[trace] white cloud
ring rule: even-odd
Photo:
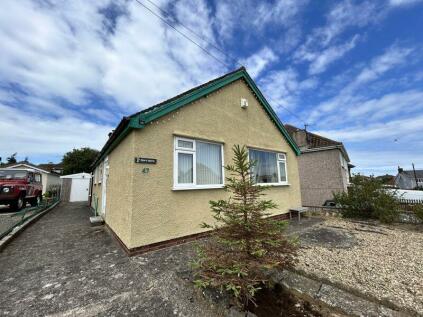
[[[370,121],[379,120],[391,116],[391,115],[402,116],[409,114],[418,110],[423,110],[423,91],[411,90],[394,93],[389,93],[379,98],[370,99],[352,106],[346,109],[345,116],[349,121],[353,121],[366,115],[366,121]]]
[[[376,79],[377,78],[384,73],[390,70],[396,66],[401,64],[405,62],[407,57],[414,50],[410,48],[404,48],[396,46],[391,47],[383,54],[374,59],[369,66],[363,69],[359,75],[358,75],[353,83],[354,86],[358,86]]]
[[[253,78],[257,78],[260,74],[269,64],[278,60],[277,56],[271,49],[266,46],[256,53],[249,57],[244,60],[240,61],[242,62],[240,63],[245,65],[248,71],[253,77]]]
[[[309,61],[311,62],[309,68],[309,73],[313,75],[320,73],[326,70],[329,65],[342,57],[348,52],[355,47],[359,36],[355,35],[350,41],[340,45],[330,47],[318,53],[310,53]]]
[[[74,148],[85,147],[100,149],[107,139],[107,135],[113,127],[97,124],[73,117],[64,117],[57,119],[53,118],[49,119],[44,116],[40,116],[15,108],[0,104],[1,121],[0,128],[1,141],[0,144],[0,153],[8,154],[16,152],[24,156],[30,156],[36,154],[62,154]],[[16,127],[19,127],[19,133],[17,133]]]
[[[127,115],[174,95],[223,73],[227,70],[193,44],[187,41],[134,1],[118,1],[112,0],[87,1],[79,0],[23,1],[4,0],[0,12],[0,40],[1,44],[0,75],[1,88],[0,92],[1,108],[0,125],[1,135],[0,148],[8,153],[15,151],[25,154],[50,153],[61,154],[73,147],[88,146],[99,148],[112,127],[92,122],[115,122],[123,114]],[[179,2],[173,7],[176,18],[212,41],[216,42],[211,26],[214,19],[204,0],[195,1],[196,14],[192,14],[193,2]],[[19,136],[13,135],[11,126],[28,126]]]
[[[413,48],[403,48],[395,45],[386,49],[384,53],[372,59],[368,64],[363,66],[356,76],[345,85],[343,87],[336,96],[317,105],[309,114],[308,122],[318,122],[322,117],[326,118],[326,123],[335,120],[339,112],[343,111],[344,108],[349,108],[358,103],[363,102],[363,96],[356,94],[356,91],[362,88],[367,84],[378,79],[387,72],[403,64],[407,61],[407,57],[413,52]],[[333,118],[328,118],[328,113],[332,112],[335,108],[338,112],[331,117]]]
[[[343,56],[357,44],[358,35],[354,36],[350,41],[342,44],[337,43],[337,37],[350,28],[360,28],[377,22],[385,15],[386,11],[375,1],[353,2],[349,0],[343,0],[336,3],[330,10],[326,17],[326,22],[323,26],[315,28],[308,36],[305,41],[296,51],[294,55],[294,61],[299,62],[310,62],[309,73],[316,74],[325,71],[330,64]]]
[[[390,0],[389,3],[390,5],[394,7],[405,6],[411,5],[422,2],[422,0]]]
[[[409,134],[417,134],[421,135],[423,132],[423,115],[417,115],[409,118],[394,120],[384,123],[361,124],[354,126],[350,126],[344,129],[324,130],[317,131],[316,133],[324,135],[337,140],[357,143],[370,140],[377,140],[381,141],[394,140],[394,138],[401,137],[405,139]]]
[[[281,106],[293,110],[297,105],[299,95],[306,90],[312,89],[316,87],[318,83],[316,79],[312,77],[302,81],[298,79],[298,73],[292,68],[288,68],[284,70],[276,71],[271,72],[260,80],[259,84],[265,95],[271,102],[272,106],[278,110]]]
[[[278,0],[270,2],[264,1],[257,2],[246,0],[238,1],[218,1],[216,4],[215,24],[219,32],[220,37],[226,40],[232,39],[237,29],[259,32],[263,31],[271,23],[272,27],[283,26],[291,36],[292,34],[292,29],[297,29],[294,22],[298,15],[308,2],[308,0]],[[292,38],[289,40],[292,42]]]
[[[336,4],[330,11],[327,16],[327,24],[323,27],[316,29],[314,36],[318,37],[315,41],[322,41],[323,44],[328,44],[337,36],[350,27],[362,27],[375,22],[380,18],[383,11],[376,1],[372,1],[354,2],[349,0],[345,0],[336,3]]]
[[[0,62],[0,80],[4,82],[17,83],[25,90],[33,95],[46,98],[60,97],[76,105],[85,104],[91,91],[108,96],[113,96],[119,105],[129,113],[168,97],[225,71],[225,69],[191,43],[172,30],[168,30],[161,21],[133,1],[123,4],[128,14],[118,19],[114,32],[107,32],[104,27],[106,17],[100,12],[110,6],[110,0],[92,2],[80,1],[56,1],[51,4],[42,5],[28,0],[3,2],[3,9],[0,13],[0,40],[2,44],[2,58]],[[188,24],[210,38],[213,34],[209,26],[211,19],[205,3],[196,1],[198,12],[189,19]],[[184,2],[177,5],[175,13],[185,20],[192,4]]]

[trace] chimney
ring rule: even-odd
[[[403,171],[403,167],[402,169],[399,165],[398,168],[398,172],[400,175]]]

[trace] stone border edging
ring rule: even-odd
[[[23,231],[28,227],[37,221],[43,216],[58,205],[61,201],[58,201],[52,205],[44,210],[38,214],[30,218],[26,221],[20,225],[13,228],[13,230],[7,235],[0,240],[0,253],[5,249],[7,245]]]
[[[326,281],[318,280],[303,275],[299,272],[289,271],[284,271],[273,277],[274,281],[282,285],[288,289],[301,296],[307,297],[314,301],[320,302],[324,305],[352,316],[373,316],[396,317],[403,317],[412,315],[418,316],[417,312],[411,312],[407,310],[394,309],[357,292],[348,291],[336,285],[331,284]]]

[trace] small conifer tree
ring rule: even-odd
[[[231,197],[227,200],[211,201],[211,208],[216,221],[214,225],[205,224],[201,225],[206,228],[214,229],[212,236],[204,246],[198,248],[198,259],[194,263],[196,274],[195,284],[199,287],[215,287],[225,290],[234,295],[237,305],[245,310],[251,302],[254,303],[254,296],[261,287],[269,284],[269,270],[291,267],[295,262],[296,248],[295,244],[285,238],[282,233],[286,223],[269,218],[268,210],[278,207],[270,200],[260,199],[267,187],[256,186],[250,171],[255,163],[248,160],[248,151],[245,146],[234,145],[233,150],[234,154],[233,165],[228,165],[224,168],[231,174],[227,179],[226,189],[232,193]]]

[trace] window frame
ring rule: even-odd
[[[34,173],[34,181],[37,183],[41,183],[42,181],[42,175],[39,173]],[[37,179],[38,177],[38,181]]]
[[[256,183],[253,185],[258,186],[289,186],[288,172],[287,165],[287,153],[285,152],[280,152],[272,150],[268,150],[260,148],[248,147],[248,160],[250,160],[250,150],[265,152],[270,153],[274,153],[276,156],[276,165],[278,176],[277,175],[278,182],[268,183]],[[284,162],[286,181],[281,181],[281,179],[280,162]],[[280,160],[279,155],[282,154],[284,158]]]
[[[215,189],[224,188],[225,184],[224,166],[224,151],[222,143],[210,141],[199,139],[182,137],[174,136],[174,145],[173,149],[174,155],[173,164],[173,190],[183,190],[206,189]],[[196,184],[197,180],[197,162],[196,160],[197,142],[207,143],[216,145],[220,146],[222,182],[221,184],[212,184],[198,185]],[[193,156],[193,183],[178,184],[178,154],[180,153],[189,154]],[[189,148],[181,147],[178,144],[179,139],[180,140],[193,143],[193,149]]]
[[[100,184],[98,185],[102,184],[103,172],[103,161],[98,165],[97,169],[98,167],[98,175],[97,184]]]

